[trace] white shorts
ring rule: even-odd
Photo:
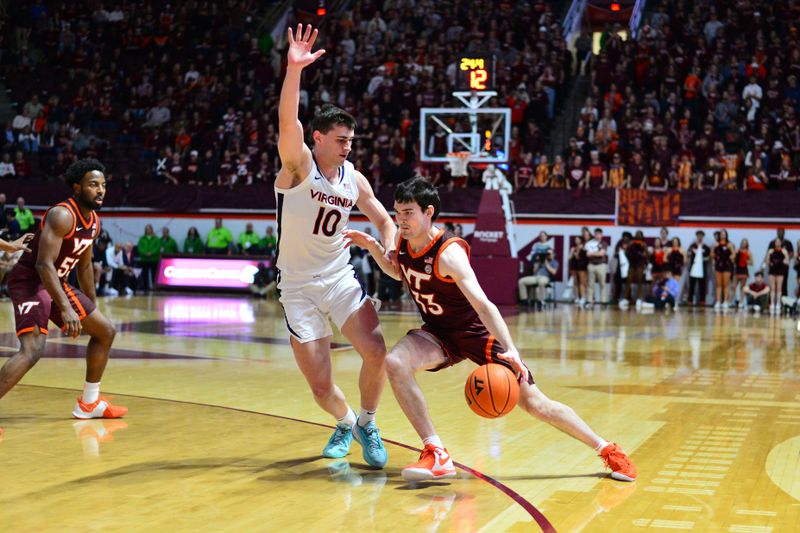
[[[340,331],[347,319],[362,306],[368,297],[354,270],[347,268],[341,275],[316,278],[293,279],[281,275],[278,287],[280,296],[279,300],[283,307],[288,330],[293,337],[302,343],[306,343],[333,335],[330,323],[331,319]]]

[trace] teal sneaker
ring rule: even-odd
[[[341,426],[337,424],[336,428],[329,440],[323,451],[323,457],[330,458],[343,458],[348,455],[353,436],[352,428],[347,426]]]
[[[380,468],[384,467],[388,459],[386,450],[380,437],[379,431],[374,421],[370,421],[365,427],[361,427],[357,421],[353,429],[353,436],[358,443],[361,444],[363,451],[363,457],[366,463],[373,467]]]

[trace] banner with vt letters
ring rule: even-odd
[[[617,195],[617,225],[628,226],[677,226],[679,222],[681,196],[679,191],[670,191],[658,192],[634,189],[620,189]]]

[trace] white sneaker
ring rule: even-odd
[[[635,308],[637,309],[641,309],[643,304],[643,302],[641,299],[637,299],[635,304]]]
[[[731,305],[727,302],[722,302],[721,304],[721,308],[724,309],[728,309],[730,306]]]
[[[128,296],[132,296],[134,293],[134,292],[130,287],[126,287],[125,290],[126,295]]]
[[[753,305],[753,310],[755,314],[760,314],[761,310],[761,306],[757,304]]]
[[[719,311],[721,308],[721,304],[720,302],[716,302],[713,307],[714,312],[715,311]]]

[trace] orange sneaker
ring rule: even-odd
[[[635,481],[638,473],[636,468],[627,455],[616,443],[610,443],[600,451],[599,455],[603,460],[606,466],[612,470],[611,477],[617,480],[630,482]]]
[[[97,401],[91,404],[86,404],[78,397],[77,402],[72,414],[75,418],[82,419],[105,418],[122,418],[128,411],[127,407],[117,406],[113,406],[107,398],[100,396]]]
[[[427,444],[422,451],[418,462],[403,468],[401,473],[403,478],[407,481],[419,481],[450,478],[455,476],[456,472],[450,455],[446,449],[434,446],[433,444]]]

